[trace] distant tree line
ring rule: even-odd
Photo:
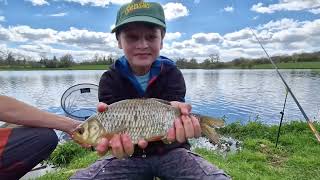
[[[33,58],[26,56],[15,53],[17,54],[7,51],[1,51],[0,49],[0,66],[19,67],[24,66],[22,67],[42,68],[61,68],[70,67],[77,63],[75,63],[71,54],[66,54],[58,58],[54,55],[52,59],[47,58],[43,55],[40,60],[34,60]]]
[[[265,58],[258,58],[254,59],[248,58],[237,58],[231,61],[227,62],[221,62],[218,54],[212,54],[202,62],[198,63],[197,59],[191,58],[190,60],[183,58],[178,58],[176,62],[177,66],[183,69],[212,69],[233,68],[251,68],[255,65],[264,64],[270,64],[270,63],[269,59]],[[294,54],[290,56],[288,55],[279,56],[275,56],[271,57],[274,62],[277,63],[288,63],[309,62],[320,62],[320,51],[318,52],[308,53]]]
[[[95,54],[92,58],[87,59],[80,62],[76,62],[71,54],[66,54],[58,58],[54,55],[51,59],[42,54],[41,60],[36,60],[31,57],[7,51],[0,51],[0,67],[20,67],[43,68],[67,68],[78,64],[85,65],[111,65],[118,58],[111,55],[107,56]],[[194,58],[188,59],[184,58],[180,58],[176,59],[176,63],[179,68],[184,69],[211,69],[234,68],[251,68],[255,65],[264,64],[271,64],[267,58],[258,58],[254,59],[246,58],[237,58],[231,61],[227,62],[221,62],[219,54],[210,54],[209,57],[200,62]],[[320,50],[319,52],[308,53],[304,53],[289,55],[277,56],[271,57],[275,63],[286,63],[309,62],[320,62]]]
[[[9,51],[1,51],[0,49],[0,67],[21,67],[42,68],[67,68],[78,64],[91,65],[108,65],[112,64],[115,60],[116,59],[111,56],[100,56],[96,54],[92,59],[90,59],[80,62],[76,62],[71,54],[66,54],[58,58],[55,56],[51,57],[53,58],[48,58],[44,55],[41,56],[40,60],[36,60],[31,57],[22,55],[18,53],[13,53]]]
[[[105,55],[100,56],[97,54],[96,53],[92,59],[83,61],[78,64],[91,65],[110,65],[114,63],[116,59],[116,58],[110,55],[108,56],[103,56]]]

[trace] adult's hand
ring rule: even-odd
[[[106,154],[109,149],[111,149],[113,156],[114,156],[121,159],[132,155],[134,151],[134,146],[130,137],[128,134],[116,134],[110,139],[106,138],[108,137],[103,137],[96,147],[95,147],[98,154],[102,156],[102,155]],[[100,103],[97,105],[97,109],[99,112],[103,112],[107,110],[108,106],[108,105],[104,103]],[[144,140],[140,140],[138,143],[139,147],[143,149],[147,147],[147,142]]]
[[[192,108],[190,104],[180,102],[176,101],[172,101],[171,104],[173,106],[179,108],[181,112],[181,116],[174,121],[174,127],[169,129],[168,133],[167,134],[167,140],[170,142],[177,141],[181,143],[185,142],[188,138],[197,138],[201,136],[201,129],[200,124],[198,119],[190,114]]]

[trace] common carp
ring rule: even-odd
[[[78,142],[90,145],[96,145],[102,137],[106,137],[110,139],[114,134],[121,133],[127,133],[131,138],[133,144],[137,144],[139,139],[144,139],[148,141],[164,140],[169,128],[174,125],[174,120],[181,115],[180,109],[170,105],[170,102],[164,100],[153,98],[147,99],[131,99],[119,101],[109,105],[106,111],[97,113],[91,116],[78,127],[73,134],[73,139]],[[214,128],[223,126],[225,121],[205,116],[195,115],[199,120],[202,132],[211,142],[218,143],[219,137]]]

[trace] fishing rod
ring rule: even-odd
[[[297,106],[307,122],[309,127],[314,134],[320,144],[320,136],[313,124],[310,120],[308,116],[306,114],[302,107],[295,96],[292,92],[290,88],[283,77],[282,76],[278,69],[278,68],[267,52],[264,47],[260,41],[258,37],[250,27],[250,29],[251,31],[254,36],[260,45],[261,47],[264,51],[266,55],[272,64],[276,71],[279,76],[284,84],[285,84],[287,91],[289,92]]]

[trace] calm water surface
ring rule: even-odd
[[[225,117],[228,124],[229,122],[240,121],[244,123],[250,120],[259,119],[264,122],[270,124],[278,123],[280,119],[280,112],[282,109],[286,91],[282,82],[274,70],[182,70],[184,76],[186,81],[187,90],[186,101],[193,105],[193,111],[199,113],[217,117]],[[60,99],[65,90],[71,86],[80,83],[89,83],[98,84],[100,77],[104,71],[80,71],[0,71],[0,94],[11,96],[42,109],[59,114],[64,114],[60,104]],[[320,119],[320,71],[316,72],[308,70],[281,70],[282,74],[309,117],[311,119]],[[288,97],[284,120],[288,121],[292,120],[303,119],[303,117],[290,96]]]

